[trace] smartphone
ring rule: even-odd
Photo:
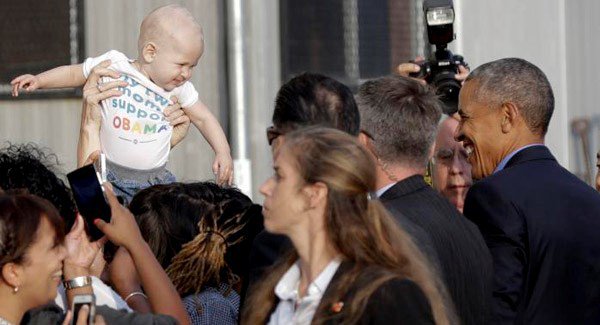
[[[92,294],[88,294],[84,295],[75,295],[73,299],[73,303],[72,308],[73,316],[71,319],[71,325],[75,325],[77,322],[81,308],[85,305],[88,305],[89,310],[88,319],[86,324],[94,324],[95,312],[95,296]]]
[[[92,239],[94,241],[102,237],[103,233],[94,225],[93,220],[100,218],[106,222],[110,222],[111,215],[111,211],[104,194],[104,190],[100,182],[100,176],[93,165],[86,165],[66,175],[70,184],[79,213],[82,215],[86,223],[88,233]]]

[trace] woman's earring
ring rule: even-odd
[[[13,293],[16,294],[18,292],[19,288],[20,287],[16,286],[13,288]]]

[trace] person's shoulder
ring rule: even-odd
[[[503,189],[510,180],[502,174],[493,174],[481,179],[474,182],[467,192],[467,196],[472,195],[498,196],[502,194]]]
[[[171,95],[178,97],[179,102],[182,107],[186,108],[191,106],[197,102],[199,98],[199,95],[195,87],[191,81],[186,81],[185,83],[175,88],[171,91]]]
[[[129,324],[133,325],[140,324],[140,325],[145,324],[167,325],[173,324],[177,324],[176,320],[170,316],[157,314],[129,312],[122,310],[118,310],[112,309],[106,306],[96,306],[96,314],[101,315],[104,319],[106,324]]]
[[[52,324],[52,325],[62,323],[65,315],[63,311],[59,306],[54,303],[51,303],[46,305],[26,311],[22,319],[21,324],[39,325]]]
[[[401,296],[409,302],[424,303],[428,304],[427,299],[421,289],[416,283],[409,279],[394,278],[385,282],[375,290],[370,300],[373,300],[382,302],[387,300],[387,298],[397,298]],[[410,300],[405,298],[410,297]]]
[[[194,324],[211,324],[215,323],[222,324],[235,324],[238,317],[240,297],[236,292],[232,290],[226,294],[215,288],[208,288],[196,295],[190,295],[183,299],[184,305],[187,312]]]
[[[422,290],[416,283],[409,279],[394,278],[385,282],[375,290],[368,300],[366,309],[362,319],[367,320],[367,323],[399,323],[422,324],[433,324],[434,322],[432,313],[429,301]]]
[[[228,292],[224,292],[224,290],[219,290],[215,288],[208,288],[196,295],[190,295],[183,299],[187,309],[192,306],[196,306],[200,305],[202,309],[208,312],[223,311],[227,309],[237,313],[239,306],[240,297],[233,289]]]

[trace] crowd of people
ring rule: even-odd
[[[103,57],[39,76],[24,77],[15,81],[15,92],[64,85],[54,77],[73,69],[82,75],[68,82],[83,86],[81,133],[77,150],[79,166],[95,162],[101,152],[109,151],[109,182],[102,184],[111,212],[111,221],[86,220],[79,214],[70,189],[63,183],[58,157],[34,144],[7,144],[0,154],[0,324],[366,324],[600,324],[600,217],[600,194],[559,165],[544,143],[554,108],[554,93],[544,73],[532,63],[518,58],[498,59],[471,70],[461,69],[455,77],[462,82],[457,114],[445,117],[434,88],[407,75],[419,67],[410,63],[401,64],[396,74],[365,81],[354,94],[347,86],[330,77],[306,72],[285,82],[276,95],[271,125],[266,131],[266,141],[271,148],[274,174],[259,187],[265,199],[262,208],[230,184],[232,173],[228,145],[218,124],[186,83],[203,50],[203,42],[174,50],[172,43],[183,40],[169,38],[173,20],[193,39],[203,33],[189,12],[179,6],[165,6],[151,13],[142,25],[138,60],[119,60],[118,74]],[[108,109],[102,103],[122,95],[131,86],[131,68],[152,92],[170,98],[170,91],[183,86],[194,98],[168,100],[159,110],[169,136],[160,139],[169,147],[182,141],[193,122],[215,149],[217,182],[179,183],[164,166],[169,148],[147,166],[127,166],[127,150],[114,143],[105,129]],[[95,295],[95,319],[87,320],[91,308],[84,307],[73,321],[73,301],[80,295]],[[86,231],[96,226],[105,236],[92,242]],[[432,185],[424,180],[430,164]],[[184,60],[176,67],[168,67],[175,60]]]

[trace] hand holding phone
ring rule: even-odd
[[[90,164],[75,170],[67,175],[79,213],[83,216],[86,222],[88,233],[91,237],[92,241],[95,241],[103,236],[102,232],[94,226],[93,221],[98,218],[110,223],[111,214],[111,210],[106,200],[103,188],[100,183],[100,177],[94,166]]]
[[[73,318],[72,316],[70,325],[94,324],[95,314],[95,296],[92,294],[88,294],[84,295],[78,295],[74,296],[73,300],[73,304],[71,309],[73,313]],[[85,316],[86,311],[81,309],[83,306],[87,306],[87,317]]]

